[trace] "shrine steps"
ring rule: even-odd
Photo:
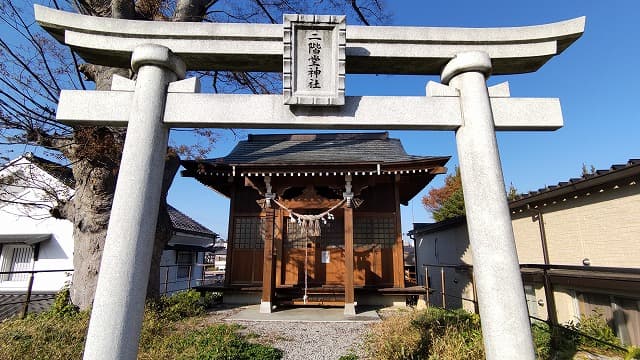
[[[276,289],[275,300],[277,304],[282,305],[307,306],[344,306],[344,288],[340,287],[315,287],[306,289],[307,299],[305,303],[304,298],[304,288],[294,287],[283,287]]]

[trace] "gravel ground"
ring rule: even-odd
[[[362,358],[362,351],[360,347],[368,328],[373,323],[367,322],[288,322],[266,321],[237,321],[237,323],[245,327],[243,331],[260,335],[260,340],[270,344],[284,352],[284,359],[335,360],[341,356],[354,352]]]
[[[255,334],[259,336],[254,341],[273,346],[283,351],[285,360],[313,360],[320,359],[335,360],[350,353],[356,353],[361,360],[365,358],[361,346],[369,327],[376,323],[372,321],[346,322],[301,322],[279,321],[258,321],[234,320],[229,323],[236,323],[244,328],[240,331],[244,334]],[[239,313],[244,308],[231,305],[221,304],[215,308],[208,311],[206,323],[210,324],[223,322],[227,322],[229,317]],[[379,314],[384,318],[384,312]]]

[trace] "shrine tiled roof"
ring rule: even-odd
[[[201,235],[208,237],[216,238],[218,235],[212,231],[170,205],[167,205],[167,209],[170,217],[173,229],[177,231],[181,231],[194,234]]]
[[[248,178],[261,179],[265,177],[301,177],[382,176],[397,175],[400,186],[399,198],[402,204],[406,203],[437,175],[447,172],[445,166],[450,156],[415,156],[407,154],[399,139],[391,139],[386,131],[364,133],[277,134],[267,135],[249,135],[248,140],[240,141],[227,156],[208,160],[184,160],[180,162],[185,168],[181,175],[193,178],[227,197],[231,197],[235,183],[233,179]]]
[[[235,165],[252,164],[314,164],[391,163],[433,159],[434,157],[408,155],[402,145],[399,139],[389,138],[388,133],[348,133],[314,134],[253,135],[249,135],[248,140],[240,141],[230,154],[221,158],[206,160],[211,163]]]

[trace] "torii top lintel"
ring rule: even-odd
[[[104,18],[75,14],[35,5],[35,17],[38,23],[61,42],[69,46],[87,61],[95,64],[129,68],[132,50],[138,45],[152,43],[168,47],[185,62],[188,70],[221,70],[282,72],[283,29],[281,24],[192,23],[156,22]],[[347,26],[346,73],[409,74],[439,75],[445,64],[458,53],[469,51],[484,51],[492,58],[492,74],[516,74],[536,71],[551,58],[560,53],[581,36],[584,30],[585,16],[570,20],[537,26],[491,28],[400,27],[382,26]]]

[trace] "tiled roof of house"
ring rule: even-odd
[[[413,223],[413,229],[408,232],[408,235],[411,236],[418,235],[422,233],[429,233],[441,229],[445,229],[451,227],[455,227],[461,224],[466,223],[466,218],[463,214],[463,216],[458,216],[454,218],[446,219],[442,221],[433,223]]]
[[[246,164],[336,164],[363,163],[389,163],[428,159],[434,157],[413,156],[406,153],[399,139],[388,138],[388,133],[348,133],[261,135],[249,135],[248,140],[240,141],[234,149],[227,156],[206,161],[212,163],[220,163],[237,165]]]
[[[527,193],[518,195],[514,200],[509,201],[510,208],[515,209],[530,203],[576,192],[582,189],[587,189],[618,181],[622,179],[627,179],[634,176],[637,177],[640,173],[640,159],[629,159],[626,164],[614,164],[609,169],[597,170],[593,173],[587,174],[579,178],[572,178],[567,181],[560,182],[556,185],[547,186],[536,191],[531,191]],[[413,230],[408,232],[412,235],[417,235],[421,233],[427,233],[450,227],[454,227],[466,221],[465,215],[435,223],[413,223]]]
[[[567,181],[560,182],[556,185],[552,185],[541,188],[535,191],[530,191],[527,193],[518,195],[514,200],[510,201],[510,207],[519,206],[528,202],[573,191],[579,188],[585,188],[602,184],[607,182],[612,181],[621,176],[630,176],[632,173],[637,175],[640,170],[640,159],[631,159],[625,164],[614,164],[608,169],[600,170],[590,173],[578,178],[572,178]]]
[[[71,168],[43,158],[27,152],[24,157],[38,167],[71,188],[75,188],[75,182]],[[174,230],[187,232],[214,238],[218,237],[218,235],[181,212],[170,205],[168,205],[168,211]]]
[[[212,231],[189,217],[170,205],[167,205],[168,212],[173,226],[174,230],[206,236],[214,239],[218,237],[218,235]]]

